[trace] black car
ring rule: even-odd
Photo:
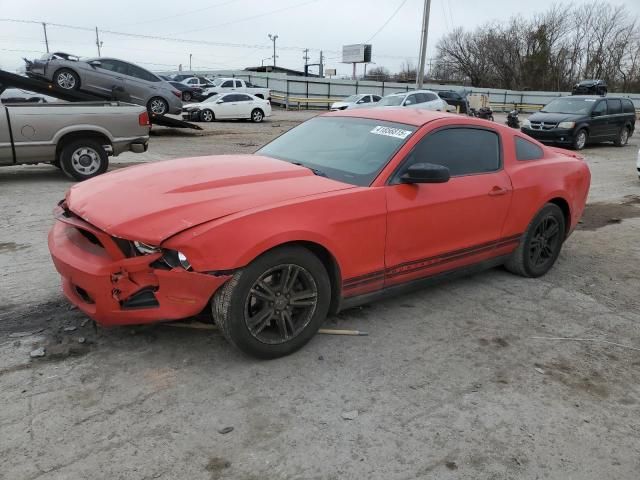
[[[469,109],[467,100],[466,96],[455,91],[451,90],[452,91],[446,91],[438,92],[438,96],[442,99],[448,104],[453,106],[458,107],[458,112],[463,114],[467,114]]]
[[[602,80],[594,79],[589,80],[584,80],[574,85],[572,89],[572,95],[600,95],[602,96],[607,94],[607,84]]]
[[[613,141],[616,146],[624,146],[634,131],[636,118],[634,106],[630,99],[617,97],[581,96],[557,97],[539,111],[523,121],[521,131],[543,143],[555,144],[568,146],[578,150],[584,148],[587,143],[594,143],[608,141]]]
[[[181,92],[183,101],[188,102],[194,99],[198,100],[201,98],[203,90],[197,87],[191,87],[185,84],[175,81],[168,81],[171,85]]]

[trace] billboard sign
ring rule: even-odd
[[[366,63],[371,62],[371,53],[372,49],[370,44],[356,44],[352,45],[347,45],[343,46],[342,55],[342,63]]]

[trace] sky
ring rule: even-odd
[[[302,70],[304,49],[309,48],[310,63],[317,63],[322,49],[325,57],[325,68],[336,68],[339,75],[350,75],[352,66],[340,63],[342,45],[372,43],[374,65],[397,71],[405,60],[417,64],[424,0],[200,0],[196,2],[173,0],[95,0],[55,2],[50,0],[0,0],[0,68],[13,71],[23,65],[21,57],[36,58],[46,52],[41,22],[46,22],[50,50],[67,52],[82,56],[97,57],[95,27],[99,28],[102,55],[124,59],[154,71],[176,71],[180,63],[188,71],[190,58],[193,70],[241,69],[245,67],[272,63],[273,44],[267,35],[276,35],[277,65]],[[533,3],[514,0],[432,0],[428,42],[428,57],[434,57],[437,40],[457,26],[473,28],[488,21],[506,21],[513,15],[531,16],[552,6],[557,0],[537,0]],[[612,4],[626,6],[631,15],[640,17],[640,0],[611,0]],[[124,36],[109,32],[169,38],[173,40]],[[39,22],[35,23],[6,22],[6,19]],[[65,28],[51,24],[67,25],[86,29]],[[587,0],[574,0],[579,5]]]

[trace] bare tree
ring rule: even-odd
[[[471,32],[458,28],[441,39],[437,45],[436,71],[439,78],[469,78],[474,86],[489,86],[513,89],[567,90],[580,79],[591,78],[605,79],[611,87],[631,91],[638,90],[640,82],[640,29],[637,20],[631,17],[625,6],[614,6],[594,0],[593,2],[576,6],[555,6],[528,19],[519,16],[513,17],[506,23],[488,23]]]

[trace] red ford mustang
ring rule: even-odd
[[[504,264],[509,271],[532,278],[545,274],[556,261],[562,245],[582,215],[590,183],[590,170],[579,155],[543,146],[520,132],[488,121],[415,109],[375,109],[345,110],[316,117],[287,132],[252,155],[214,156],[165,161],[121,170],[73,186],[56,210],[57,220],[49,235],[49,247],[68,299],[101,325],[136,324],[187,318],[209,308],[225,337],[244,352],[264,358],[286,355],[301,347],[313,336],[328,314],[395,292],[470,271]]]

